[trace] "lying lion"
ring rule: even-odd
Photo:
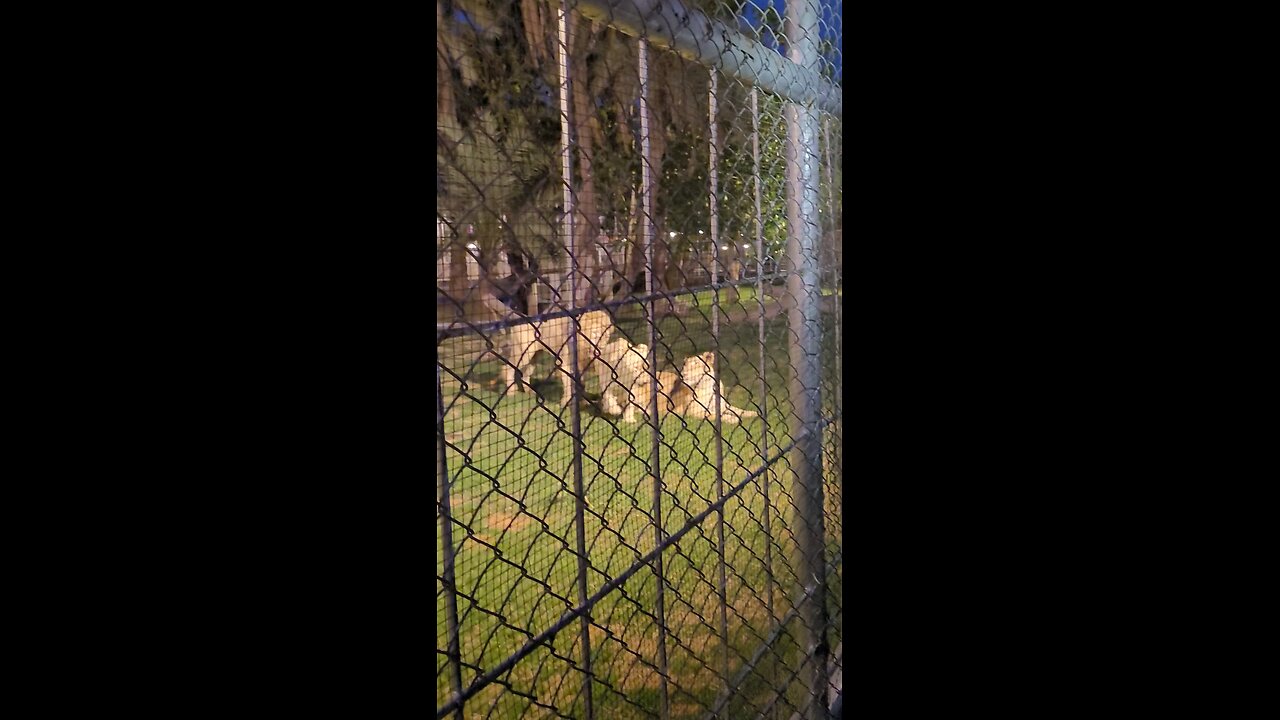
[[[504,369],[507,384],[523,391],[533,391],[523,382],[518,382],[517,371],[520,379],[527,381],[535,367],[534,360],[539,351],[548,351],[556,357],[555,366],[563,385],[562,405],[567,405],[571,400],[572,381],[568,342],[572,329],[573,318],[563,317],[511,327],[508,340],[508,352]],[[596,310],[581,315],[578,348],[578,372],[583,375],[590,369],[600,347],[604,347],[615,326],[606,311]]]
[[[686,360],[679,374],[668,372],[657,372],[659,414],[671,413],[696,418],[715,419],[715,397],[718,389],[721,399],[721,417],[723,422],[735,424],[745,418],[758,416],[757,412],[735,408],[728,403],[724,385],[715,376],[713,350]],[[612,382],[602,382],[604,411],[615,415],[621,413],[625,422],[636,422],[638,410],[647,417],[653,394],[653,382],[648,372],[648,347],[644,345],[631,346],[627,341],[619,339],[608,344],[601,356],[613,369],[618,378]],[[614,393],[615,388],[626,394],[625,408],[620,407]]]

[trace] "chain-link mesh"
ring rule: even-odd
[[[437,520],[437,716],[463,718],[821,718],[839,688],[842,628],[842,425],[840,0],[683,0],[454,0],[437,3]]]

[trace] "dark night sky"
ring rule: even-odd
[[[834,66],[834,73],[837,84],[842,80],[842,59],[840,50],[842,29],[842,0],[818,0],[820,12],[819,28],[822,38],[833,43],[836,51],[828,54],[826,59]],[[760,30],[762,19],[761,10],[772,7],[780,18],[785,16],[785,0],[752,0],[744,4],[741,16],[753,29]],[[765,45],[780,52],[777,41],[767,29],[762,33],[761,40]]]

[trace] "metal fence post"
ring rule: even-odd
[[[765,251],[762,206],[762,191],[760,161],[758,89],[753,87],[750,92],[752,129],[751,133],[753,168],[754,223],[758,266],[757,270],[758,348],[760,379],[760,408],[761,430],[759,442],[761,464],[768,457],[769,419],[768,412],[769,398],[766,365],[766,311],[764,305],[765,294],[763,261],[766,256]],[[771,523],[772,500],[769,493],[773,472],[770,468],[762,477],[763,511],[763,529],[766,539],[764,558],[767,578],[766,605],[770,622],[777,619],[774,602],[774,591],[776,583],[773,571],[772,554],[774,539]],[[775,258],[774,267],[776,272],[777,263]]]
[[[831,236],[829,258],[831,265],[833,313],[834,317],[834,350],[837,357],[842,357],[843,350],[842,333],[842,267],[840,257],[837,253],[837,247],[842,241],[838,227],[839,220],[836,211],[836,191],[833,177],[834,169],[830,128],[830,117],[823,121],[824,144],[826,159],[826,171],[828,218]],[[836,441],[834,449],[834,472],[838,477],[842,471],[842,443]],[[843,388],[843,366],[837,362],[835,377],[835,388]],[[835,415],[839,417],[842,413],[841,399],[838,393],[832,400]]]
[[[445,593],[448,640],[447,649],[449,679],[454,698],[458,700],[454,720],[463,720],[462,684],[458,613],[454,539],[452,533],[451,482],[448,470],[446,434],[444,428],[444,410],[440,368],[438,363],[436,368],[437,394],[436,422],[437,426],[437,467],[439,530],[442,547],[443,561],[441,580]]]
[[[649,409],[652,438],[650,468],[653,482],[652,513],[655,535],[655,546],[661,546],[665,538],[662,511],[662,480],[660,466],[660,448],[661,422],[658,415],[659,389],[657,374],[658,317],[655,302],[654,223],[654,204],[652,177],[654,165],[650,136],[653,123],[650,104],[649,45],[647,38],[641,36],[638,40],[638,60],[641,148],[642,237],[645,260],[645,290],[649,298],[646,307],[649,350],[647,360],[651,387]],[[664,596],[666,587],[662,553],[657,553],[653,561],[656,584],[655,610],[658,627],[657,664],[659,675],[660,719],[670,719],[670,700],[667,680],[668,672],[666,613]]]
[[[819,250],[821,230],[818,212],[818,117],[813,101],[801,103],[788,102],[785,109],[787,132],[786,172],[789,273],[786,286],[794,302],[788,312],[790,329],[794,336],[789,353],[795,373],[791,379],[790,394],[795,413],[791,420],[792,437],[798,442],[791,458],[795,474],[796,531],[801,585],[816,590],[802,601],[800,612],[802,649],[807,660],[801,677],[808,694],[800,714],[807,720],[820,720],[828,714],[825,702],[826,671],[825,620],[824,515],[822,471],[822,439],[819,396],[821,339]],[[801,68],[815,69],[818,61],[818,11],[815,0],[793,0],[786,5],[785,34],[789,41],[788,58]]]
[[[580,270],[574,223],[575,208],[572,178],[572,131],[575,118],[572,112],[572,95],[570,65],[571,52],[569,26],[571,22],[569,0],[562,0],[558,31],[558,57],[560,72],[559,96],[561,115],[561,138],[564,216],[562,226],[565,246],[569,253],[570,309],[577,309],[579,302]],[[582,467],[583,449],[580,402],[582,392],[579,357],[579,320],[575,316],[568,340],[570,368],[572,379],[570,404],[571,424],[574,451],[572,463],[574,495],[575,550],[577,555],[577,587],[579,604],[585,604],[587,599],[585,528],[584,506],[586,501]],[[580,618],[580,647],[582,659],[584,717],[588,720],[594,719],[589,615],[585,614]]]

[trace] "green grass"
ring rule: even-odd
[[[757,300],[758,295],[756,285],[736,287],[738,301],[737,302],[753,310],[758,307]],[[715,291],[711,290],[705,290],[685,296],[691,304],[695,303],[701,307],[708,308],[712,305]],[[719,290],[722,303],[732,303],[734,288],[723,288]],[[777,299],[767,291],[763,296],[765,305],[776,303]]]
[[[442,373],[449,473],[463,662],[463,685],[510,655],[578,602],[571,411],[560,406],[560,381],[535,383],[538,395],[505,392],[497,359],[479,355],[483,342],[457,338],[441,345],[441,363],[466,379],[466,385]],[[730,404],[765,411],[765,417],[722,426],[723,483],[726,491],[759,466],[762,434],[771,450],[789,441],[787,383],[790,372],[785,316],[768,320],[762,371],[757,319],[722,323],[718,343],[706,318],[709,292],[686,318],[667,317],[659,325],[660,365],[678,367],[689,354],[717,348]],[[586,500],[585,543],[592,567],[587,572],[588,596],[629,567],[657,542],[651,518],[654,480],[648,466],[653,450],[651,426],[603,416],[594,404],[582,407],[582,476]],[[770,534],[764,533],[765,482],[758,478],[727,503],[724,513],[730,673],[734,673],[774,626],[766,606],[769,584],[764,559],[768,545],[775,579],[773,617],[782,617],[798,583],[788,561],[794,556],[788,464],[783,459],[768,476]],[[672,717],[700,717],[717,696],[723,644],[719,632],[717,516],[713,514],[663,554]],[[654,571],[645,567],[593,608],[591,634],[595,714],[615,718],[641,717],[659,712],[656,674],[657,630],[652,618],[658,591]],[[570,717],[581,715],[581,674],[571,668],[580,656],[580,625],[576,621],[467,703],[466,716],[483,717],[497,702],[496,718],[518,713],[532,701],[504,688],[503,683]],[[659,425],[663,528],[672,533],[716,498],[716,433],[712,422],[667,415]],[[730,707],[730,718],[768,699],[766,678],[777,678],[784,670],[771,658]],[[437,699],[442,704],[451,692],[443,653],[437,653]],[[634,341],[649,340],[642,319],[619,319],[620,330]],[[443,649],[447,630],[442,586],[437,578],[437,629]],[[550,358],[541,357],[538,373],[550,375]],[[839,526],[826,529],[832,544],[839,544]],[[828,495],[838,495],[839,479],[829,478]],[[437,543],[437,576],[443,566],[443,548]]]

